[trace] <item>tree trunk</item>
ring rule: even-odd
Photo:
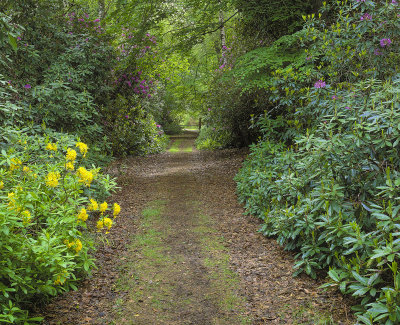
[[[221,62],[224,68],[225,67],[227,66],[227,58],[226,35],[224,18],[224,14],[222,10],[221,10],[219,14],[220,28],[221,48],[221,56],[222,54],[221,61]]]
[[[99,19],[104,19],[105,15],[105,0],[98,0],[99,12]]]

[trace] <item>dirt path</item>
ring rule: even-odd
[[[189,133],[183,137],[174,138],[167,153],[145,158],[130,158],[117,162],[110,171],[116,176],[122,188],[115,197],[121,204],[124,212],[111,234],[110,243],[96,252],[101,267],[83,286],[78,292],[68,293],[54,301],[46,310],[46,324],[76,325],[81,324],[139,324],[194,324],[198,325],[219,324],[351,324],[348,307],[342,300],[341,296],[319,290],[318,283],[305,276],[292,278],[293,258],[271,239],[267,239],[256,232],[260,224],[254,218],[243,216],[243,210],[237,203],[233,178],[243,159],[245,153],[237,150],[226,150],[218,152],[199,152],[194,149],[193,136]]]

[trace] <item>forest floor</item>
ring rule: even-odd
[[[352,324],[354,320],[351,316],[348,303],[336,292],[326,292],[318,288],[322,284],[306,276],[292,277],[293,255],[285,251],[272,239],[266,238],[257,232],[261,222],[250,216],[243,216],[244,209],[237,203],[234,178],[247,152],[233,149],[214,152],[200,152],[194,149],[195,132],[186,132],[183,136],[173,137],[168,151],[162,154],[145,157],[134,157],[118,160],[107,171],[117,178],[120,189],[113,199],[121,204],[122,212],[108,238],[108,245],[105,241],[95,253],[99,269],[83,282],[80,290],[55,298],[44,310],[45,319],[44,324],[76,325],[81,324],[127,325],[170,324],[218,325],[255,324]]]

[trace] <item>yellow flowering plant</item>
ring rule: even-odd
[[[46,150],[53,151],[57,151],[57,144],[53,143],[51,143],[49,142],[46,146]]]
[[[104,230],[107,234],[114,223],[107,213],[110,209],[104,200],[115,186],[115,182],[97,168],[88,169],[89,147],[81,141],[76,142],[70,137],[45,138],[38,136],[21,136],[6,150],[2,150],[0,157],[0,245],[7,248],[2,251],[2,259],[10,262],[7,268],[0,268],[0,274],[3,283],[13,283],[12,287],[4,289],[8,296],[7,300],[14,301],[19,297],[28,300],[39,295],[54,295],[70,288],[75,289],[80,276],[89,273],[94,266],[94,261],[88,253],[94,247],[92,236],[87,236],[89,231]],[[121,210],[114,205],[110,213],[114,216]],[[1,297],[0,304],[4,303]]]
[[[76,147],[78,147],[80,151],[80,153],[84,156],[82,157],[86,157],[87,151],[88,153],[88,148],[87,144],[86,144],[82,142],[77,142],[76,145]]]
[[[77,153],[74,149],[68,148],[67,151],[66,155],[66,159],[69,161],[75,161],[76,157],[77,157]]]

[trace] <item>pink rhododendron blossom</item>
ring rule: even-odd
[[[314,85],[315,88],[322,88],[326,87],[326,83],[324,81],[320,80],[318,80]]]
[[[389,46],[392,42],[390,38],[383,38],[385,39],[381,39],[380,42],[380,46],[382,47]]]
[[[366,20],[372,20],[372,16],[368,13],[364,13],[366,14],[362,15],[360,19],[361,21]]]

